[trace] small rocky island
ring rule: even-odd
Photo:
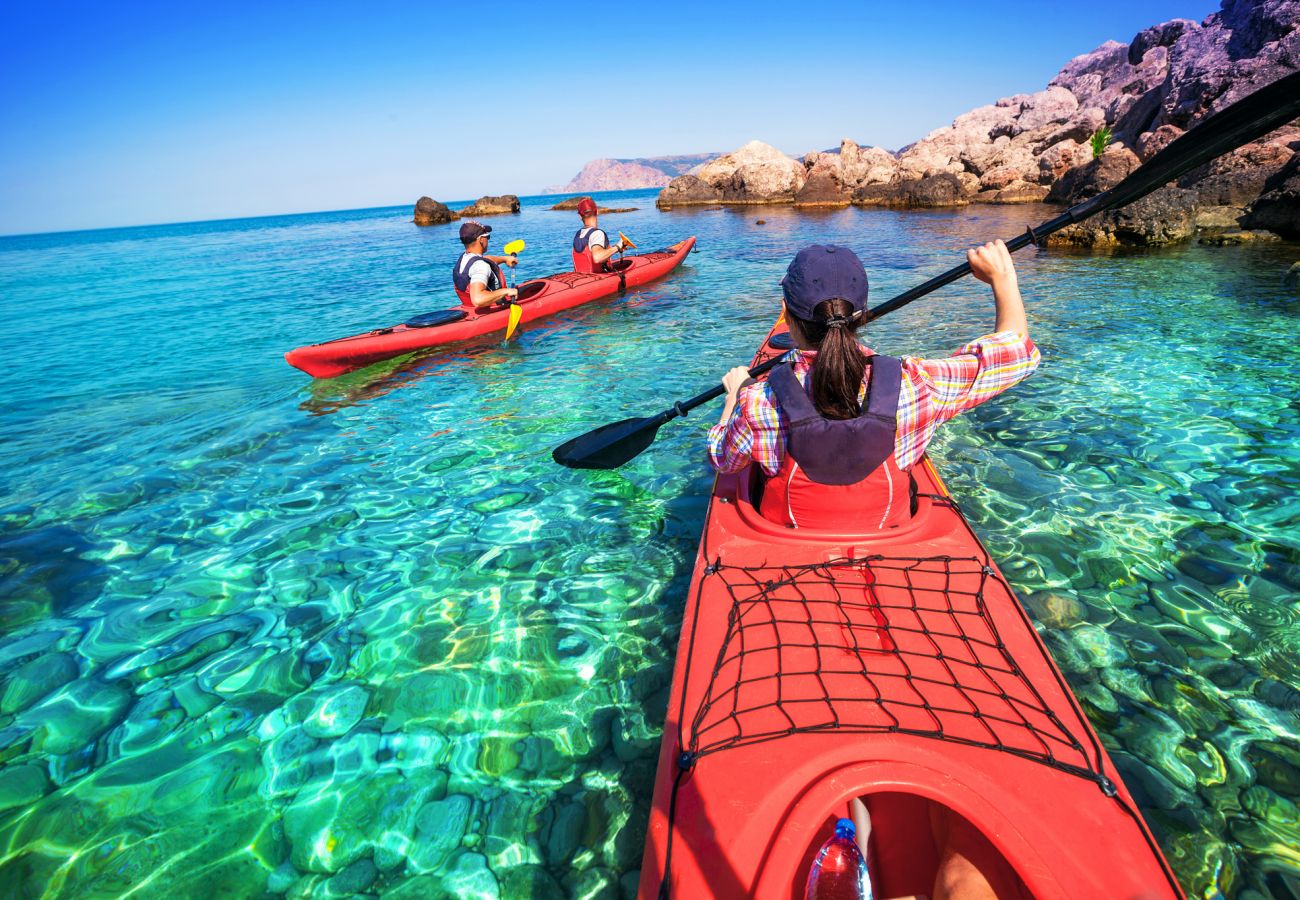
[[[810,153],[798,160],[756,140],[671,181],[656,200],[661,209],[698,205],[787,203],[799,207],[887,206],[900,207],[950,207],[973,203],[1076,202],[1112,186],[1200,120],[1300,67],[1300,2],[1296,0],[1223,0],[1221,10],[1200,23],[1180,18],[1142,31],[1128,44],[1112,41],[1070,61],[1043,91],[1005,98],[967,113],[896,153],[844,139],[837,151]],[[1293,123],[1188,175],[1125,209],[1103,214],[1053,235],[1050,242],[1088,246],[1169,243],[1207,232],[1246,240],[1256,229],[1300,239],[1300,127]]]
[[[446,223],[461,218],[476,218],[494,215],[520,212],[520,202],[518,196],[511,194],[503,195],[482,197],[474,203],[458,211],[452,210],[445,205],[427,196],[422,196],[415,205],[413,222],[417,225],[426,226]]]

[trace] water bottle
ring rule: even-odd
[[[872,900],[872,890],[865,860],[854,839],[855,827],[851,819],[839,818],[836,824],[834,835],[822,845],[812,865],[807,882],[805,900]]]

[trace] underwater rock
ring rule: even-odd
[[[1287,271],[1283,276],[1282,283],[1284,287],[1292,289],[1300,289],[1300,261],[1291,265]]]
[[[371,860],[363,858],[350,864],[325,882],[325,889],[327,896],[340,897],[351,897],[363,892],[371,886],[378,874],[378,870]]]
[[[562,804],[554,813],[553,820],[543,828],[543,849],[544,857],[551,866],[558,867],[565,865],[578,849],[587,825],[587,811],[585,805],[578,801],[568,802],[556,801]]]
[[[7,713],[20,712],[79,676],[79,670],[75,660],[71,655],[61,652],[52,652],[37,657],[24,664],[7,676],[7,684],[0,702],[0,712]]]
[[[443,884],[452,897],[463,898],[496,898],[500,896],[499,884],[489,867],[486,858],[479,853],[465,852],[459,855],[450,869],[443,877]]]
[[[418,836],[408,855],[410,865],[415,872],[434,872],[445,863],[460,846],[465,837],[473,804],[471,798],[462,794],[451,794],[443,800],[425,804],[418,812],[415,821]]]
[[[35,726],[33,748],[45,754],[60,755],[73,753],[91,744],[124,718],[133,697],[127,688],[119,684],[106,684],[92,678],[70,683],[57,695],[23,714],[23,720]]]
[[[38,800],[53,787],[44,771],[36,765],[8,765],[0,769],[0,811],[29,805]]]
[[[611,897],[616,895],[618,888],[618,882],[614,873],[608,869],[596,867],[570,873],[563,881],[571,897]]]
[[[367,691],[359,685],[343,685],[333,687],[317,697],[316,704],[303,724],[304,731],[313,738],[328,738],[342,736],[352,729],[363,717],[369,698]]]
[[[1025,597],[1025,605],[1035,621],[1052,628],[1062,629],[1069,628],[1085,620],[1087,613],[1085,607],[1076,597],[1051,591],[1037,591]]]
[[[531,900],[563,900],[565,893],[561,886],[545,868],[539,865],[524,865],[508,868],[501,872],[499,878],[502,898],[531,898]]]

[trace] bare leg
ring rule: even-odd
[[[979,849],[984,840],[976,829],[959,816],[951,815],[940,804],[932,803],[930,809],[931,829],[940,857],[933,889],[933,900],[997,900],[998,896],[985,873],[971,858],[979,859],[983,855]]]
[[[870,859],[868,853],[868,848],[872,825],[870,815],[861,798],[853,797],[850,802],[851,817],[855,827],[855,841],[864,858],[870,867]]]

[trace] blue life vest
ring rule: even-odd
[[[463,254],[453,266],[453,284],[457,295],[463,305],[474,308],[469,293],[471,277],[470,270],[476,261],[482,260],[488,264],[491,270],[486,287],[488,291],[500,290],[505,282],[498,264],[483,256],[474,254],[462,266]]]

